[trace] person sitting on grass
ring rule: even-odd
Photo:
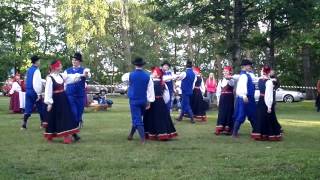
[[[103,89],[104,90],[100,90],[100,92],[97,97],[97,101],[99,106],[100,111],[102,107],[103,111],[104,110],[108,109],[107,108],[112,106],[113,103],[114,102],[106,98],[107,91]]]

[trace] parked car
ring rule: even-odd
[[[93,83],[88,84],[86,88],[87,89],[87,93],[90,94],[97,94],[101,92],[102,91],[106,91],[107,93],[111,93],[111,88],[107,85],[102,85],[98,83],[93,82]]]
[[[282,102],[289,103],[301,101],[305,99],[306,94],[298,91],[285,90],[281,88],[278,88],[276,91],[276,101],[278,102]],[[255,94],[255,98],[257,102],[258,100],[260,95],[260,91],[256,89]]]
[[[122,82],[124,83],[121,83],[115,86],[114,91],[115,93],[119,93],[122,94],[122,95],[127,93],[128,89],[128,84],[126,82]]]

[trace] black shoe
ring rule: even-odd
[[[192,118],[190,122],[193,124],[195,124],[194,118],[193,120]]]
[[[128,141],[132,141],[133,140],[133,136],[132,135],[128,135],[127,139]]]
[[[75,142],[79,141],[81,139],[79,135],[78,134],[74,134],[72,135]]]
[[[23,123],[21,127],[21,130],[27,130],[27,127],[25,123]]]

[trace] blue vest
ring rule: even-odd
[[[172,95],[174,90],[174,85],[172,80],[167,82],[166,83],[166,84],[169,90],[170,95]],[[169,75],[173,74],[169,71],[165,72],[165,75]]]
[[[186,77],[182,80],[181,85],[182,94],[189,95],[193,94],[193,85],[195,78],[195,74],[192,69],[193,68],[187,68],[186,73]]]
[[[33,78],[35,71],[39,68],[36,66],[32,65],[28,70],[26,74],[27,78],[26,76],[26,92],[34,92],[35,94],[35,91],[33,87]]]
[[[246,75],[248,80],[247,83],[247,96],[249,97],[253,97],[254,99],[255,90],[255,86],[252,79],[251,75],[249,74],[245,71],[241,71],[240,73],[241,74],[239,75],[244,74]]]
[[[150,75],[143,70],[139,69],[137,69],[129,74],[129,81],[128,96],[130,100],[130,103],[136,103],[134,102],[143,103],[147,102],[147,94],[148,84],[150,79]]]
[[[70,96],[84,96],[85,94],[85,77],[81,77],[81,80],[78,82],[70,84],[67,84],[66,89],[66,94]],[[77,74],[75,73],[83,74],[85,68],[82,67],[76,68],[71,67],[66,70],[67,74]]]

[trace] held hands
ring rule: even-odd
[[[266,112],[271,113],[272,112],[271,108],[268,108],[268,111]]]
[[[150,107],[150,103],[147,103],[145,110],[146,108],[146,110],[150,109],[151,105]]]
[[[50,112],[52,108],[52,105],[50,103],[47,107],[47,111]]]
[[[38,95],[37,99],[36,100],[37,103],[41,98],[41,95]]]
[[[83,73],[82,76],[88,78],[90,77],[90,69],[88,69],[86,68]]]
[[[245,96],[243,98],[244,103],[248,103],[248,98],[249,97]]]

